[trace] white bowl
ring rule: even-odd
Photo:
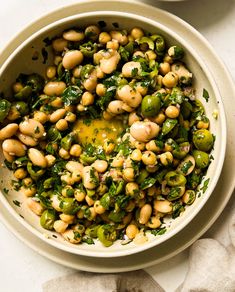
[[[40,57],[37,61],[32,61],[32,56],[35,51],[41,52],[41,50],[46,44],[42,41],[47,37],[53,37],[69,27],[78,26],[84,27],[90,24],[95,24],[101,20],[106,22],[108,29],[113,27],[114,22],[119,24],[120,28],[126,29],[136,26],[142,27],[143,29],[152,33],[161,33],[169,44],[180,44],[184,49],[186,53],[185,61],[195,77],[195,85],[197,98],[202,102],[206,109],[206,113],[211,122],[211,129],[212,133],[216,134],[216,138],[213,153],[214,160],[209,167],[207,174],[203,181],[210,179],[208,188],[204,194],[197,198],[193,205],[189,206],[181,216],[170,222],[168,230],[165,234],[158,236],[149,235],[146,243],[142,245],[137,245],[133,242],[127,245],[121,245],[119,241],[115,242],[111,247],[107,248],[102,246],[101,242],[95,242],[95,245],[73,245],[67,242],[57,234],[47,231],[40,226],[38,217],[31,212],[24,203],[25,199],[21,193],[11,190],[8,195],[0,194],[0,200],[12,215],[31,232],[49,244],[55,247],[71,253],[94,257],[116,257],[128,255],[143,251],[159,244],[172,237],[186,226],[197,215],[212,193],[215,187],[221,172],[225,155],[226,145],[226,126],[225,115],[220,95],[213,77],[213,72],[209,72],[204,63],[202,54],[194,50],[187,41],[187,39],[183,39],[173,31],[169,30],[162,22],[160,23],[136,14],[110,11],[99,11],[83,13],[62,19],[51,24],[38,31],[22,43],[6,61],[2,66],[0,72],[0,92],[7,93],[10,87],[20,73],[28,73],[37,72],[44,75],[45,68]],[[11,189],[10,182],[12,178],[11,174],[5,167],[1,167],[0,172],[1,189]],[[211,97],[207,104],[202,97],[203,88],[207,89]],[[216,109],[219,114],[218,119],[213,119],[213,114]],[[16,206],[13,202],[15,200],[22,202],[21,207]],[[49,56],[50,62],[50,49],[47,49]]]

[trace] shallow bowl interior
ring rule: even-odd
[[[65,18],[51,24],[45,27],[33,35],[19,46],[17,50],[10,56],[0,69],[0,92],[4,92],[6,96],[10,93],[9,89],[17,77],[21,73],[31,73],[35,72],[44,75],[45,71],[45,64],[43,64],[42,48],[45,48],[45,44],[44,39],[53,37],[59,34],[64,30],[72,26],[84,27],[90,24],[96,24],[100,21],[105,21],[106,25],[105,29],[114,29],[117,23],[121,29],[129,29],[135,26],[143,27],[141,28],[152,33],[159,33],[164,36],[168,44],[180,44],[184,49],[186,53],[185,61],[190,69],[194,74],[194,85],[196,89],[196,96],[202,102],[206,109],[206,113],[211,122],[211,131],[216,137],[213,153],[214,159],[209,168],[206,176],[203,181],[210,179],[208,187],[205,193],[201,192],[193,205],[188,207],[182,215],[176,219],[167,221],[169,227],[167,232],[160,236],[149,235],[146,243],[142,245],[137,245],[133,242],[126,245],[121,245],[119,240],[110,247],[105,249],[98,241],[93,245],[81,244],[83,245],[74,245],[70,244],[57,234],[47,231],[40,226],[38,217],[28,210],[24,202],[25,200],[24,196],[19,192],[12,190],[10,183],[13,178],[9,171],[4,167],[0,167],[0,185],[2,192],[0,199],[11,214],[17,218],[26,228],[43,240],[56,247],[71,253],[95,257],[115,257],[128,255],[139,252],[159,244],[173,236],[188,224],[197,214],[206,202],[215,187],[221,172],[225,155],[226,143],[226,127],[225,116],[221,98],[211,72],[209,72],[200,55],[204,52],[195,52],[186,39],[182,40],[180,36],[167,28],[167,24],[157,22],[135,14],[109,11],[97,12],[84,13]],[[210,97],[208,102],[203,99],[202,95],[204,87],[209,93]],[[48,55],[47,65],[52,63],[52,56],[50,48],[46,47]],[[213,114],[216,109],[219,114],[218,119],[213,119]],[[35,50],[39,53],[39,58],[35,60],[31,59],[35,54]],[[20,207],[15,204],[16,201],[21,202]],[[7,194],[3,191],[7,189],[11,190]],[[3,162],[3,156],[0,161]]]

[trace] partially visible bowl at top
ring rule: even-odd
[[[210,120],[210,130],[215,136],[214,147],[212,153],[213,159],[209,167],[207,172],[200,185],[196,200],[191,206],[187,206],[180,216],[173,220],[172,219],[165,221],[166,233],[157,235],[147,234],[147,239],[144,244],[138,244],[133,241],[124,245],[122,240],[118,240],[110,247],[105,247],[98,241],[94,241],[95,244],[89,245],[85,244],[73,245],[67,242],[60,236],[54,232],[43,229],[40,225],[39,221],[39,217],[34,214],[26,207],[24,195],[19,191],[12,190],[11,183],[13,178],[9,170],[3,166],[0,170],[0,177],[2,194],[0,195],[0,199],[11,214],[16,218],[29,230],[37,236],[48,243],[58,248],[71,253],[95,257],[114,257],[123,256],[143,251],[151,247],[156,246],[172,237],[190,223],[193,218],[198,214],[200,210],[212,194],[221,172],[225,155],[226,143],[226,128],[225,115],[220,95],[213,77],[213,72],[209,72],[205,65],[201,56],[202,52],[196,52],[188,41],[182,38],[173,31],[169,30],[166,25],[135,14],[109,11],[97,12],[83,13],[62,19],[51,24],[43,28],[23,42],[7,60],[2,66],[0,72],[0,92],[3,92],[6,97],[11,95],[11,88],[17,77],[22,73],[26,74],[37,73],[45,76],[45,63],[52,64],[52,51],[50,46],[46,46],[45,40],[49,40],[66,30],[72,27],[85,27],[91,24],[105,24],[105,30],[112,30],[116,28],[129,30],[134,27],[140,27],[144,30],[154,34],[161,34],[169,45],[179,45],[184,49],[185,53],[184,61],[194,76],[193,86],[196,90],[196,98],[205,106],[206,115]],[[3,155],[1,158],[3,163]]]

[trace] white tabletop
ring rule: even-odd
[[[219,0],[191,0],[180,2],[159,2],[156,0],[146,0],[145,2],[169,11],[175,14],[188,22],[192,25],[207,38],[212,45],[217,53],[225,63],[235,80],[235,41],[234,37],[235,19],[235,0],[227,0],[223,1]],[[42,285],[45,281],[74,271],[59,265],[39,255],[26,246],[17,239],[0,222],[0,272],[1,286],[0,291],[9,292],[17,291],[32,292],[37,292],[42,291]],[[1,0],[0,21],[0,51],[8,41],[27,24],[44,14],[54,9],[70,3],[76,3],[80,0],[26,0],[22,1],[16,0],[9,0],[5,1]],[[160,265],[147,269],[159,283],[168,292],[174,291],[177,286],[183,281],[187,270],[187,264],[188,250]]]

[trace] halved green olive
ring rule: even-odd
[[[198,150],[194,150],[193,152],[193,156],[195,160],[196,166],[196,167],[201,168],[206,168],[209,164],[210,161],[209,154],[203,151]]]
[[[78,202],[73,198],[65,197],[67,198],[63,198],[60,204],[60,208],[62,209],[63,213],[70,215],[73,215],[77,213],[79,209]]]
[[[7,116],[10,110],[11,104],[8,100],[4,99],[1,99],[0,102],[0,122],[4,122],[3,121]]]
[[[184,195],[185,190],[185,186],[178,186],[171,188],[171,189],[168,195],[167,196],[167,200],[169,201],[173,201],[178,199]]]
[[[162,129],[162,134],[165,135],[169,133],[177,124],[178,123],[177,119],[172,119],[168,118],[168,120],[167,118],[163,124]]]

